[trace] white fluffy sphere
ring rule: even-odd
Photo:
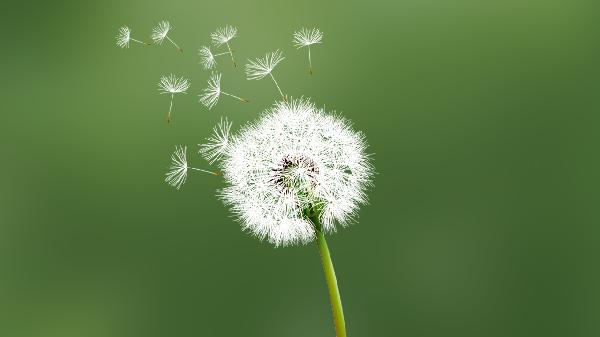
[[[359,206],[367,201],[365,190],[370,185],[373,169],[366,151],[367,146],[363,134],[353,130],[348,122],[340,117],[325,112],[306,99],[296,99],[289,102],[279,102],[261,116],[257,122],[245,126],[235,135],[229,137],[229,124],[222,125],[220,130],[215,128],[214,142],[202,145],[201,150],[207,157],[218,162],[227,185],[217,193],[242,223],[242,227],[261,239],[265,239],[277,246],[311,242],[315,233],[314,224],[302,213],[309,208],[320,209],[320,221],[325,232],[335,231],[337,225],[345,226],[357,212]]]

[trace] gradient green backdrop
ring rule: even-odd
[[[207,166],[195,150],[221,116],[228,116],[237,126],[254,119],[278,97],[270,81],[246,81],[242,72],[246,59],[280,48],[287,57],[274,72],[286,94],[312,97],[317,104],[341,112],[367,135],[377,172],[368,205],[361,209],[358,223],[329,237],[347,320],[348,336],[493,336],[600,336],[598,174],[600,9],[596,1],[526,1],[422,0],[342,2],[225,1],[98,1],[3,1],[2,6],[2,101],[0,187],[0,336],[13,337],[334,336],[330,310],[317,250],[313,245],[275,249],[242,232],[214,194],[222,179],[194,173],[180,192],[162,182],[174,144],[188,145],[191,166]],[[221,64],[224,88],[252,100],[247,105],[224,97],[211,112],[196,101],[209,74],[198,66],[197,48],[209,42],[208,33],[224,24],[238,25],[239,35],[233,42],[239,66],[235,70],[225,58]],[[152,28],[161,18],[172,21],[172,36],[186,51],[180,55],[171,45],[118,49],[114,37],[119,26],[128,24],[136,38],[148,40]],[[317,26],[325,33],[323,45],[313,48],[314,76],[307,75],[306,51],[293,49],[290,34],[301,26]],[[158,77],[171,72],[188,77],[192,84],[189,94],[175,97],[172,125],[164,122],[170,98],[157,92]]]

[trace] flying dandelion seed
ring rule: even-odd
[[[221,73],[213,73],[207,82],[209,87],[203,89],[203,93],[200,95],[200,102],[207,107],[209,110],[216,105],[218,101],[221,94],[229,96],[246,103],[250,102],[245,99],[229,93],[222,91],[220,83],[221,81]]]
[[[168,172],[166,174],[165,181],[170,185],[174,187],[179,190],[185,182],[187,178],[187,174],[189,169],[211,174],[214,175],[219,175],[215,172],[191,167],[188,166],[186,153],[187,147],[181,146],[176,146],[174,152],[171,156],[171,165]]]
[[[161,45],[163,42],[165,38],[169,41],[181,52],[183,52],[183,49],[178,46],[168,35],[169,31],[171,30],[171,26],[169,22],[165,20],[163,20],[154,28],[152,32],[151,37],[155,44]]]
[[[145,45],[151,45],[148,43],[146,43],[131,37],[131,30],[128,26],[123,26],[119,28],[118,33],[116,37],[116,45],[122,48],[129,48],[130,41],[132,41]]]
[[[210,48],[211,47],[203,46],[199,49],[198,53],[201,58],[200,63],[206,71],[214,68],[216,66],[217,62],[215,58],[219,56],[230,54],[230,52],[225,52],[214,54],[212,52]]]
[[[259,80],[263,78],[269,74],[283,99],[287,101],[287,96],[285,96],[279,86],[272,73],[273,69],[284,59],[280,50],[275,51],[267,54],[262,58],[257,58],[254,60],[247,60],[250,62],[246,66],[246,74],[248,80]]]
[[[323,35],[319,29],[315,28],[310,29],[302,28],[301,30],[294,32],[293,37],[293,42],[295,46],[299,49],[304,47],[308,47],[309,72],[312,76],[313,71],[312,70],[311,51],[310,46],[314,44],[318,44],[322,43],[322,39]]]
[[[229,42],[236,36],[237,32],[237,27],[226,25],[228,26],[216,28],[216,31],[210,34],[213,43],[216,47],[220,47],[224,44],[227,46],[229,54],[231,55],[231,59],[234,67],[237,67]]]
[[[199,152],[200,152],[207,161],[211,164],[220,159],[223,154],[227,149],[230,139],[230,132],[232,124],[226,117],[221,119],[221,120],[213,129],[213,134],[208,138],[206,138],[207,143],[199,144],[200,148]]]
[[[190,84],[187,79],[171,74],[167,76],[162,76],[158,85],[159,87],[159,92],[162,94],[170,94],[171,96],[169,111],[167,117],[167,122],[171,122],[171,114],[174,94],[181,93],[186,93],[190,86]]]

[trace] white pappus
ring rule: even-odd
[[[218,173],[202,169],[191,167],[188,166],[186,152],[188,147],[182,146],[176,146],[174,152],[171,156],[171,167],[170,165],[169,170],[165,175],[165,181],[170,185],[174,187],[179,190],[185,182],[187,178],[188,169],[194,170],[214,175],[218,175]]]
[[[122,48],[129,48],[130,41],[134,41],[134,42],[146,45],[151,45],[148,43],[146,43],[131,37],[131,29],[127,26],[123,26],[119,28],[118,33],[116,37],[116,45]]]
[[[238,67],[233,56],[233,52],[230,46],[229,42],[236,36],[237,32],[237,27],[229,25],[224,26],[226,27],[220,27],[216,29],[216,31],[210,34],[213,43],[217,48],[225,44],[231,57],[232,62],[234,67]]]
[[[248,103],[249,101],[244,98],[225,92],[221,90],[221,73],[213,73],[207,82],[208,86],[207,88],[203,89],[203,93],[199,95],[200,97],[200,102],[208,108],[209,110],[216,105],[218,101],[221,94],[232,97],[243,102]]]
[[[281,96],[285,100],[287,100],[287,96],[283,94],[283,93],[273,75],[272,72],[274,69],[284,58],[280,50],[276,50],[276,51],[268,53],[262,58],[257,58],[253,60],[249,60],[245,70],[248,80],[259,80],[269,75],[273,81],[277,88]]]
[[[216,64],[217,64],[216,57],[224,55],[230,54],[230,52],[213,53],[210,48],[211,47],[203,46],[199,49],[198,53],[200,57],[200,63],[206,71],[215,68]]]
[[[315,28],[309,29],[303,28],[293,33],[293,43],[298,49],[308,47],[309,74],[313,74],[312,68],[311,51],[310,46],[314,44],[318,44],[322,43],[322,39],[323,35],[319,29]]]
[[[164,39],[166,39],[170,42],[181,52],[183,52],[183,49],[178,46],[168,35],[168,34],[172,27],[171,26],[169,22],[165,20],[163,20],[154,28],[152,32],[151,37],[155,44],[160,45],[163,43]]]
[[[171,116],[173,101],[174,94],[181,93],[186,93],[190,86],[188,80],[182,77],[178,77],[172,74],[161,77],[158,85],[160,94],[170,94],[171,96],[169,111],[167,115],[167,122],[171,122]]]
[[[365,191],[370,186],[373,169],[369,156],[366,152],[367,145],[363,134],[352,130],[350,123],[342,118],[327,113],[306,99],[296,99],[289,102],[279,102],[265,112],[257,122],[244,126],[235,136],[230,134],[231,123],[222,120],[206,143],[201,145],[200,151],[210,163],[217,163],[227,186],[218,191],[218,195],[240,221],[243,228],[261,239],[265,239],[276,246],[282,246],[310,242],[315,236],[315,226],[303,213],[308,209],[319,209],[319,218],[324,232],[336,231],[336,225],[345,226],[355,216],[359,206],[367,202]]]

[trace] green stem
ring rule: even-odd
[[[316,214],[311,214],[310,219],[314,223],[316,228],[317,244],[320,254],[327,285],[332,309],[335,328],[337,337],[346,337],[346,331],[342,305],[336,277],[328,246],[320,223]]]

